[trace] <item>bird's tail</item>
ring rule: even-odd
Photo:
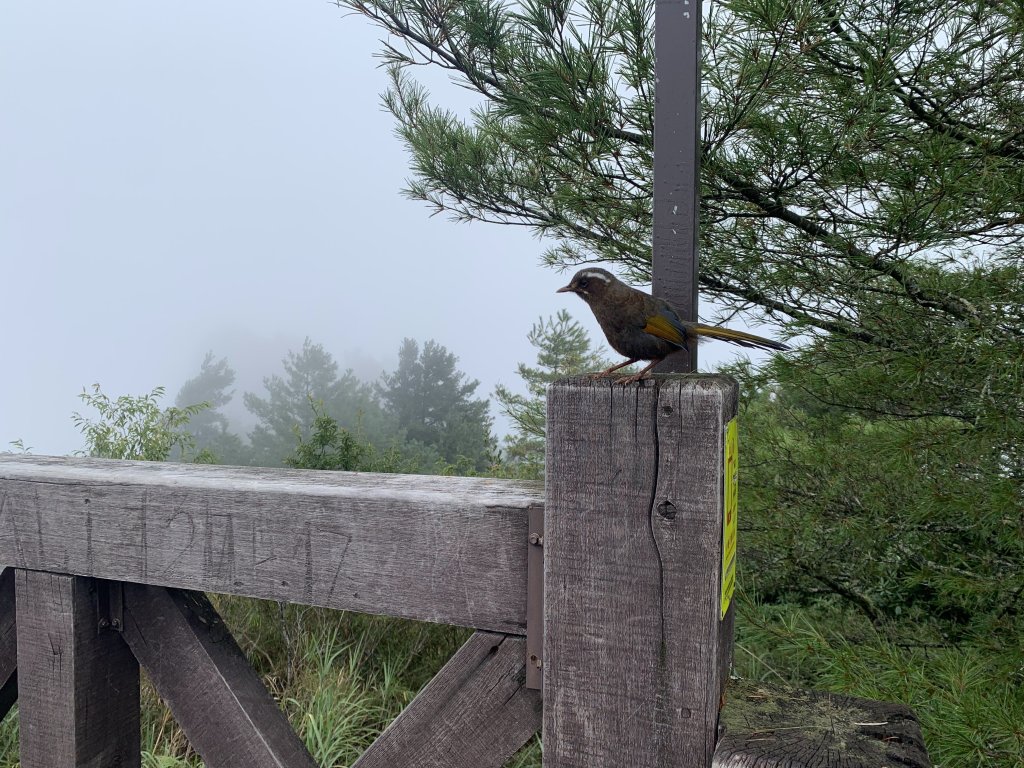
[[[699,336],[704,336],[729,342],[746,347],[783,351],[790,350],[788,346],[779,342],[752,334],[719,326],[711,326],[697,323],[688,326],[692,332]]]

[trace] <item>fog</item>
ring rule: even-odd
[[[407,172],[406,155],[379,100],[387,80],[374,57],[381,31],[325,1],[218,3],[7,3],[0,28],[0,288],[6,329],[0,338],[0,451],[17,438],[40,454],[67,454],[84,444],[70,420],[82,388],[97,382],[112,396],[166,387],[168,406],[181,383],[196,374],[207,350],[226,358],[239,375],[231,414],[241,413],[241,392],[261,391],[261,377],[281,372],[280,359],[308,336],[367,380],[394,366],[401,338],[435,339],[460,357],[459,368],[481,382],[477,396],[490,396],[496,383],[516,384],[515,363],[535,358],[525,336],[534,320],[566,308],[601,338],[589,312],[577,298],[553,293],[568,277],[539,265],[544,244],[519,227],[455,224],[399,194]],[[468,108],[470,95],[431,74],[430,88],[459,108]],[[733,356],[732,348],[702,346],[702,369]],[[496,413],[499,435],[508,424]]]

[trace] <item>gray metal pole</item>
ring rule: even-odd
[[[655,0],[655,76],[653,226],[653,293],[666,299],[688,320],[696,320],[698,303],[698,255],[700,120],[700,54],[701,0]],[[687,372],[697,369],[697,345],[693,343],[689,356],[681,352],[672,355],[656,369],[660,372]]]

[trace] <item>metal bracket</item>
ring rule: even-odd
[[[123,582],[97,579],[96,586],[98,625],[98,631],[112,630],[121,632],[123,628]]]
[[[544,527],[544,507],[538,503],[528,506],[528,548],[527,579],[526,634],[526,680],[525,685],[526,689],[542,690],[543,667],[544,577],[543,539]]]

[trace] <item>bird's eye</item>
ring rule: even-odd
[[[578,286],[581,288],[586,288],[589,282],[587,278],[583,278],[578,281]]]

